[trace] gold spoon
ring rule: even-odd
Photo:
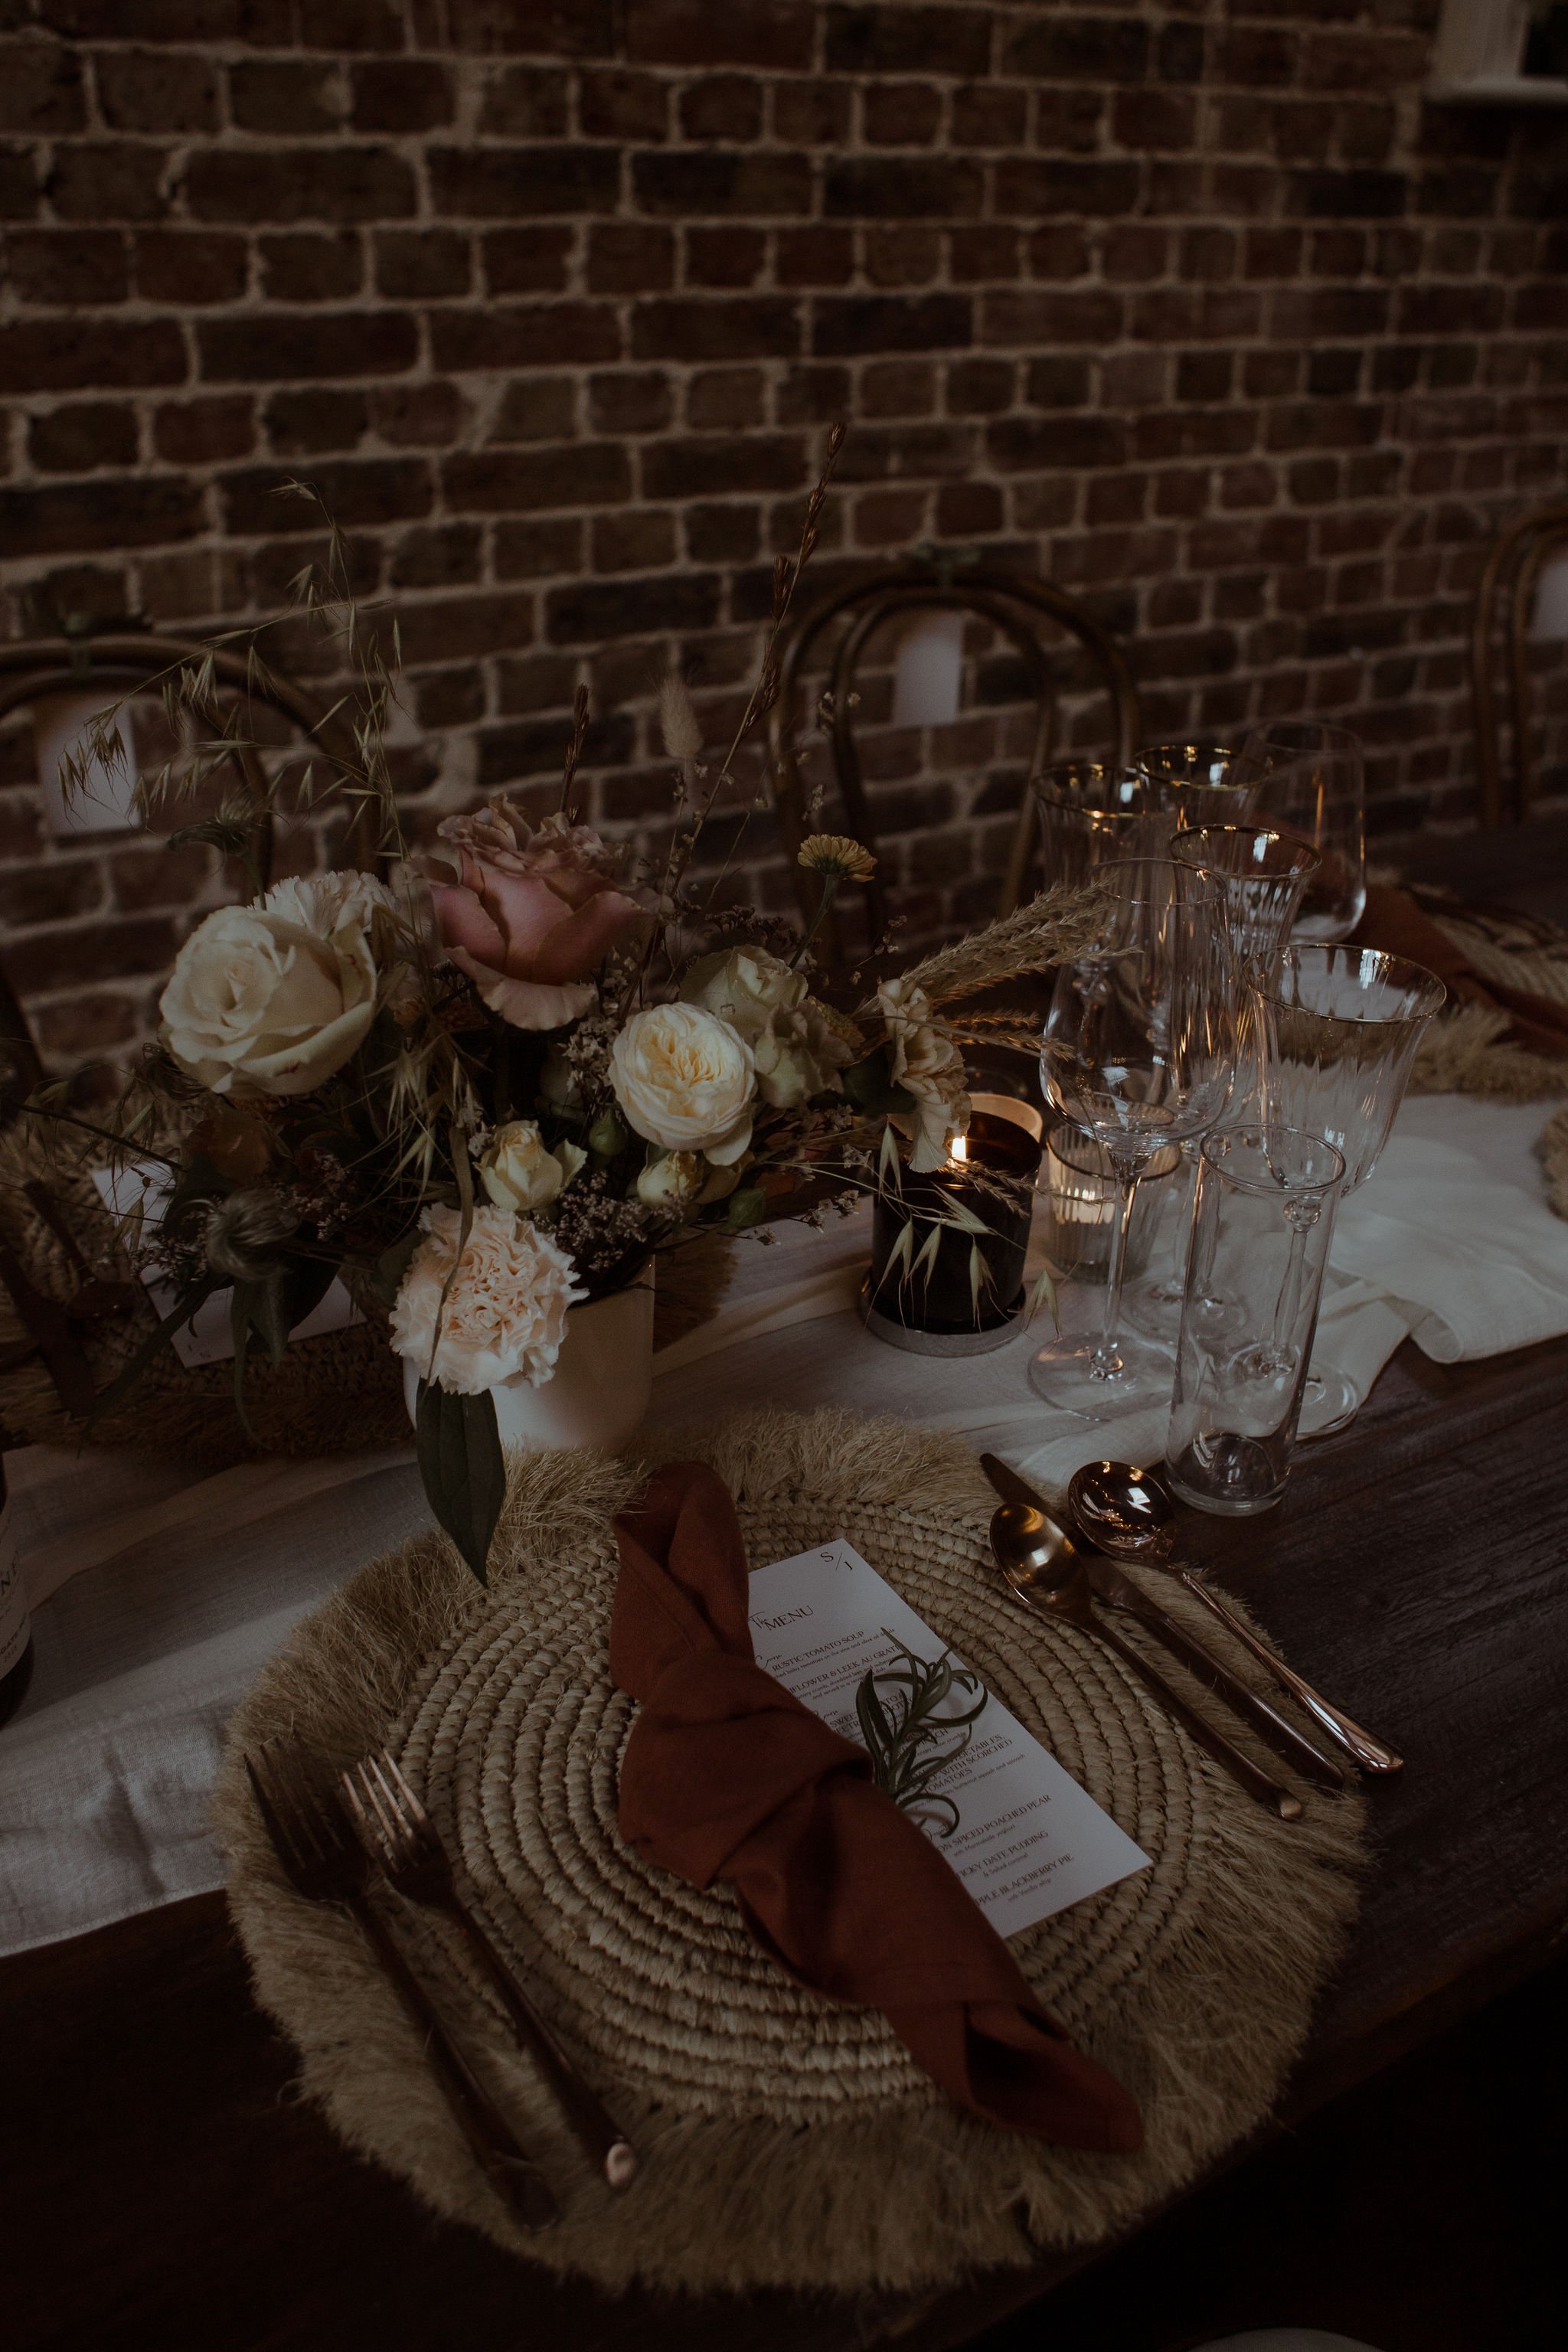
[[[1038,1613],[1057,1615],[1100,1638],[1148,1685],[1169,1712],[1205,1751],[1224,1766],[1248,1793],[1287,1822],[1301,1817],[1301,1801],[1272,1780],[1196,1710],[1096,1612],[1083,1562],[1067,1532],[1041,1511],[1019,1504],[1002,1504],[993,1514],[989,1530],[992,1550],[1006,1581],[1022,1603]]]
[[[1123,1462],[1103,1461],[1082,1465],[1074,1475],[1069,1486],[1069,1505],[1086,1533],[1108,1554],[1152,1565],[1174,1576],[1210,1610],[1353,1760],[1370,1772],[1387,1775],[1403,1769],[1403,1757],[1363,1729],[1309,1685],[1223,1602],[1191,1568],[1174,1557],[1176,1532],[1174,1503],[1158,1477],[1145,1469]]]

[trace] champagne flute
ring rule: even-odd
[[[1177,828],[1170,852],[1176,862],[1212,880],[1221,895],[1237,974],[1237,1050],[1232,1090],[1215,1127],[1235,1127],[1255,1119],[1262,1072],[1252,989],[1265,978],[1282,947],[1320,857],[1309,844],[1274,830],[1243,824]],[[1133,1290],[1127,1298],[1127,1320],[1146,1336],[1174,1342],[1179,1329],[1185,1287],[1186,1258],[1201,1139],[1195,1137],[1183,1147],[1182,1163],[1171,1186],[1165,1221],[1171,1242],[1160,1241],[1166,1263]]]
[[[1443,983],[1418,964],[1378,951],[1331,943],[1289,945],[1256,992],[1262,1051],[1265,1118],[1321,1136],[1338,1150],[1346,1162],[1341,1197],[1359,1188],[1374,1171],[1394,1120],[1422,1034],[1447,998]],[[1346,1424],[1359,1409],[1360,1396],[1343,1374],[1309,1375],[1299,1427],[1303,1435],[1325,1434]]]
[[[1297,940],[1339,942],[1348,938],[1360,919],[1365,905],[1364,767],[1361,740],[1349,730],[1321,722],[1271,721],[1249,733],[1246,755],[1263,771],[1254,801],[1255,819],[1302,838],[1319,850],[1321,865],[1310,881],[1292,931]]]
[[[1116,1198],[1101,1328],[1098,1337],[1063,1333],[1038,1352],[1030,1366],[1030,1383],[1047,1402],[1100,1419],[1168,1399],[1173,1368],[1170,1349],[1121,1329],[1121,1305],[1128,1233],[1138,1180],[1156,1151],[1205,1131],[1222,1109],[1230,1085],[1235,1054],[1235,969],[1218,890],[1211,879],[1169,859],[1137,858],[1109,863],[1099,869],[1110,892],[1097,940],[1058,972],[1042,1042],[1041,1083],[1051,1105],[1103,1147],[1115,1181]]]

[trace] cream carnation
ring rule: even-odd
[[[395,1351],[413,1362],[423,1380],[435,1380],[447,1392],[474,1395],[520,1376],[537,1387],[551,1378],[565,1332],[567,1308],[588,1293],[574,1284],[574,1265],[570,1255],[530,1223],[498,1206],[476,1207],[460,1263],[442,1308],[442,1295],[457,1256],[462,1219],[457,1209],[439,1205],[430,1212],[428,1231],[411,1261],[390,1317],[391,1341]]]
[[[750,1144],[754,1077],[752,1051],[731,1024],[695,1005],[677,1003],[636,1013],[616,1038],[608,1059],[613,1089],[631,1126],[639,1135],[670,1151],[704,1152],[711,1161],[726,1166],[739,1159]]]
[[[370,933],[377,913],[395,917],[395,902],[374,877],[352,872],[280,881],[255,906],[222,908],[207,917],[183,946],[161,1000],[162,1042],[176,1064],[216,1094],[294,1096],[310,1092],[343,1066],[362,1043],[374,1015],[378,978]]]
[[[765,950],[749,945],[704,957],[690,966],[681,991],[684,997],[725,1020],[752,1050],[759,1097],[772,1108],[793,1109],[821,1092],[843,1092],[838,1072],[856,1058],[856,1051],[834,1030],[823,1008],[808,996],[806,977]]]
[[[891,1077],[914,1098],[914,1112],[897,1118],[900,1124],[912,1129],[914,1146],[910,1163],[914,1172],[931,1172],[946,1164],[953,1139],[967,1131],[971,1108],[965,1089],[965,1073],[962,1056],[952,1040],[933,1024],[930,1002],[923,992],[898,979],[881,984],[876,1001],[888,1029]]]

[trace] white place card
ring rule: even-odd
[[[992,1694],[988,1696],[963,1754],[931,1782],[932,1790],[952,1800],[960,1820],[946,1837],[935,1820],[921,1822],[1000,1935],[1014,1935],[1147,1866],[1148,1858]],[[843,1538],[752,1572],[749,1618],[757,1663],[842,1736],[862,1745],[855,1694],[865,1674],[900,1664],[894,1641],[928,1662],[941,1658],[944,1646],[895,1591]],[[965,1709],[974,1698],[954,1694],[954,1711]]]
[[[144,1226],[149,1232],[156,1227],[172,1184],[167,1171],[155,1162],[135,1162],[120,1168],[93,1170],[93,1181],[111,1215],[121,1218],[141,1206]],[[233,1289],[226,1287],[212,1294],[172,1336],[172,1344],[181,1362],[190,1368],[232,1359],[234,1352],[231,1314]],[[350,1327],[364,1319],[341,1279],[335,1279],[315,1308],[290,1331],[290,1339],[301,1339]],[[152,1271],[142,1276],[158,1317],[166,1317],[178,1303],[179,1290]]]

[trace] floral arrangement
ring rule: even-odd
[[[968,1120],[964,1040],[1011,1034],[1006,1014],[960,1024],[948,1007],[969,993],[1068,954],[1092,926],[1092,908],[1060,891],[837,1006],[821,984],[812,950],[837,891],[870,875],[871,855],[854,839],[818,832],[801,845],[798,863],[820,886],[815,918],[794,926],[748,907],[721,907],[692,879],[692,852],[721,796],[741,797],[731,762],[776,688],[773,646],[816,535],[827,472],[813,492],[798,558],[779,567],[772,631],[757,684],[723,760],[707,760],[695,706],[678,676],[664,681],[660,716],[672,772],[673,828],[661,860],[626,862],[577,811],[574,782],[587,717],[581,695],[556,812],[535,823],[505,801],[444,820],[423,852],[405,841],[384,743],[393,678],[331,574],[306,583],[306,612],[347,634],[360,667],[354,754],[321,784],[375,818],[378,874],[355,869],[282,879],[207,916],[184,944],[161,1001],[161,1031],[104,1132],[121,1154],[164,1163],[162,1219],[128,1238],[177,1292],[176,1304],[102,1402],[132,1381],[154,1347],[217,1290],[231,1288],[237,1400],[252,1345],[277,1359],[337,1276],[418,1373],[416,1442],[432,1508],[481,1579],[505,1483],[492,1391],[552,1378],[574,1308],[637,1282],[655,1255],[706,1230],[741,1235],[779,1211],[821,1216],[911,1170],[940,1171]],[[262,810],[228,804],[183,833],[246,855]],[[234,740],[219,730],[176,774],[149,780],[148,796],[200,786]],[[184,712],[202,709],[212,683],[186,672],[171,690]],[[35,1108],[76,1118],[58,1091]],[[112,712],[93,749],[113,756]]]

